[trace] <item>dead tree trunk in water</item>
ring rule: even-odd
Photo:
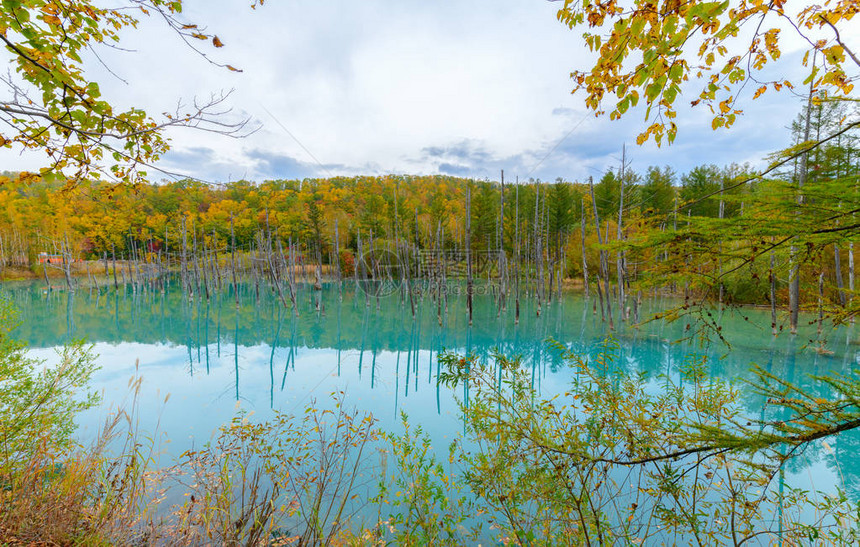
[[[196,224],[192,218],[192,260],[194,276],[195,294],[199,294],[200,290],[200,272],[198,266],[198,246],[196,228]]]
[[[520,312],[520,254],[519,221],[519,201],[518,197],[519,189],[518,176],[516,181],[515,202],[515,279],[515,324],[518,324]]]
[[[771,249],[770,258],[769,278],[770,286],[770,294],[771,316],[772,321],[771,325],[772,329],[772,335],[777,336],[777,323],[776,300],[776,279],[774,274],[775,256],[775,251]]]
[[[841,268],[841,263],[840,250],[838,245],[834,243],[834,264],[838,295],[840,301],[840,305],[844,308],[847,303],[846,295],[844,289],[843,278]]]
[[[722,277],[723,277],[722,240],[720,240],[718,247],[718,252],[719,256],[718,261],[719,285],[719,293],[718,300],[720,309],[722,309],[724,300],[724,285]],[[719,210],[718,215],[721,220],[724,218],[724,201],[723,196],[724,184],[724,180],[721,176],[720,185],[720,193]]]
[[[799,310],[799,266],[796,262],[798,259],[796,255],[797,249],[793,244],[791,248],[790,258],[792,262],[790,269],[789,282],[789,305],[790,327],[792,335],[797,333]],[[803,205],[804,201],[802,193],[802,189],[806,181],[808,170],[808,151],[804,151],[801,157],[801,166],[798,178],[798,192],[797,202],[799,207]],[[804,133],[804,142],[809,141],[814,80],[812,78],[810,85],[805,118]],[[817,60],[814,54],[813,61],[814,68]],[[801,214],[799,210],[797,214]]]
[[[232,212],[230,218],[231,242],[231,263],[233,287],[234,291],[236,307],[238,308],[240,304],[239,299],[236,271],[235,246],[234,219]]]
[[[72,285],[71,274],[71,254],[69,249],[68,238],[64,234],[64,239],[62,245],[62,249],[63,269],[65,277],[69,291],[73,292],[74,290]]]
[[[602,317],[604,317],[604,307],[608,316],[610,329],[614,329],[614,325],[612,311],[612,307],[610,303],[608,262],[606,256],[606,252],[602,249],[603,243],[600,228],[600,221],[593,189],[593,179],[589,176],[589,186],[592,199],[593,211],[598,241],[601,248],[599,252],[601,272],[603,276],[603,291],[601,288],[600,278],[598,276],[598,293],[600,301]],[[606,293],[607,306],[604,306],[603,292]]]
[[[823,263],[818,278],[818,309],[817,336],[821,345],[823,342],[819,340],[823,330],[824,310],[824,295],[823,291],[824,285],[824,278]]]
[[[415,301],[415,297],[413,289],[411,275],[412,275],[411,268],[412,257],[408,245],[404,240],[404,251],[405,261],[403,264],[405,281],[406,285],[406,290],[408,294],[411,312],[413,319],[415,318],[416,314]],[[415,208],[414,245],[417,253],[418,245],[418,210]],[[420,263],[416,255],[415,260],[417,274],[420,278]]]
[[[116,257],[115,252],[115,247],[113,243],[112,242],[111,248],[112,246],[112,250],[113,272],[113,277],[115,288],[116,289],[118,289],[118,284],[116,271],[117,269]]]
[[[585,298],[589,298],[589,289],[588,268],[586,252],[586,222],[584,200],[583,196],[581,203],[581,245],[582,255],[583,277]]]
[[[840,302],[841,307],[845,308],[847,301],[845,292],[841,267],[840,247],[835,242],[833,246],[834,250],[834,260],[835,278],[837,286],[838,297]],[[841,209],[841,201],[838,208]],[[837,227],[839,224],[837,220]]]
[[[540,185],[539,181],[536,185],[535,214],[534,239],[534,251],[536,274],[536,297],[537,301],[536,314],[539,318],[542,310],[543,284],[543,251],[541,241],[541,235],[539,209],[540,199]]]
[[[625,307],[626,303],[624,281],[625,277],[624,273],[623,256],[623,251],[620,245],[623,240],[623,230],[622,226],[624,202],[624,186],[626,155],[626,146],[623,145],[622,154],[622,161],[619,180],[620,192],[617,233],[617,244],[619,245],[617,253],[617,276],[618,298],[620,313],[620,321],[625,321],[627,320]],[[607,232],[607,238],[609,237]]]
[[[466,202],[466,219],[465,223],[466,237],[465,245],[466,247],[467,274],[467,304],[469,323],[471,327],[473,319],[472,294],[473,291],[471,245],[471,227],[470,223],[471,215],[471,186],[467,187]]]
[[[290,298],[293,310],[295,316],[298,317],[299,313],[297,305],[296,290],[293,270],[294,270],[292,238],[289,242],[290,256],[287,260],[284,254],[280,237],[277,237],[278,250],[279,256],[279,262],[283,262],[286,267],[288,279]]]
[[[46,289],[49,293],[52,290],[47,273],[47,264],[46,262],[42,264],[43,266],[43,272],[46,283]]]
[[[207,301],[210,299],[210,293],[209,280],[207,274],[207,247],[205,241],[205,230],[201,234],[203,250],[202,248],[202,256],[201,267],[202,279],[205,293],[205,297]],[[195,231],[195,248],[196,246],[196,229]],[[195,263],[196,265],[196,258]]]
[[[853,248],[853,242],[849,241],[848,248],[848,266],[849,298],[848,297],[849,304],[853,299],[854,290],[855,284],[854,259]],[[850,321],[853,323],[854,321],[854,317],[852,314]]]
[[[444,256],[443,241],[444,243],[442,224],[438,220],[437,227],[436,241],[435,248],[435,258],[436,266],[434,274],[436,280],[437,318],[439,326],[443,325],[442,316],[442,301],[443,297],[442,293],[443,289],[447,294],[447,288],[444,284],[444,263],[443,265]]]
[[[339,254],[340,253],[339,246],[338,220],[336,217],[335,222],[334,230],[335,240],[334,257],[336,278],[339,289],[341,288],[342,280],[342,275]]]
[[[497,242],[498,254],[498,267],[499,285],[500,289],[499,294],[499,300],[497,310],[497,317],[499,317],[503,308],[505,307],[506,289],[506,252],[504,246],[504,195],[505,191],[504,178],[504,170],[501,170],[501,176],[500,180],[501,184],[500,194],[499,237]]]
[[[189,290],[189,286],[187,278],[187,241],[186,218],[184,215],[182,219],[181,229],[182,237],[181,260],[180,269],[183,297]],[[233,222],[231,213],[231,234],[232,232],[232,226]]]

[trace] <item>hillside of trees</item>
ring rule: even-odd
[[[770,304],[774,308],[787,304],[801,305],[841,320],[854,315],[856,212],[860,211],[857,186],[860,160],[855,132],[841,130],[849,113],[844,105],[821,100],[812,105],[793,123],[797,145],[775,154],[767,171],[755,173],[749,166],[704,164],[680,174],[670,166],[652,166],[637,174],[624,162],[606,171],[598,180],[506,181],[477,180],[444,176],[387,175],[294,180],[238,181],[216,186],[190,179],[129,187],[96,183],[71,185],[26,173],[4,173],[0,183],[0,257],[5,277],[42,275],[38,254],[62,254],[70,259],[157,261],[186,258],[200,249],[244,255],[287,248],[298,253],[301,261],[352,275],[356,256],[374,247],[395,246],[415,256],[421,253],[470,251],[475,261],[484,260],[486,278],[503,285],[512,271],[531,283],[537,297],[550,299],[567,278],[582,279],[584,286],[621,302],[658,290],[685,296],[685,310],[693,299],[709,298],[722,303]],[[804,146],[811,136],[823,143],[810,150]],[[798,282],[796,297],[791,294],[793,278]],[[627,317],[626,302],[619,313]]]

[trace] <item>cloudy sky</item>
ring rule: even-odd
[[[596,119],[582,107],[582,95],[571,95],[570,71],[588,66],[589,58],[578,31],[571,31],[555,19],[560,4],[543,0],[474,0],[322,2],[318,0],[270,0],[256,10],[249,9],[250,0],[187,0],[185,17],[219,36],[225,48],[204,48],[214,60],[241,68],[243,73],[233,73],[205,62],[155,20],[146,20],[123,46],[133,51],[105,51],[101,55],[116,77],[94,62],[88,64],[106,97],[121,105],[142,107],[153,114],[174,110],[177,102],[232,89],[229,101],[237,116],[248,116],[258,132],[241,140],[183,129],[170,133],[174,149],[159,164],[162,169],[214,182],[354,174],[448,174],[498,180],[500,168],[509,180],[530,178],[579,180],[618,165],[623,144],[627,143],[634,170],[667,163],[681,173],[701,163],[760,162],[766,154],[789,143],[787,127],[802,102],[787,94],[744,104],[746,113],[730,131],[712,132],[708,113],[681,109],[678,140],[671,147],[631,146],[644,123],[640,112],[620,120]],[[0,169],[37,168],[38,158],[0,150]],[[787,67],[798,58],[790,47],[782,59]]]

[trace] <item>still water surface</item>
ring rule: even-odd
[[[440,326],[436,306],[429,298],[418,302],[416,319],[398,294],[372,300],[352,285],[300,291],[298,318],[268,291],[240,286],[240,306],[229,292],[208,300],[185,298],[175,285],[166,292],[134,292],[130,286],[108,291],[47,292],[37,283],[6,283],[1,291],[19,307],[22,323],[14,335],[30,344],[30,355],[55,362],[57,349],[72,339],[82,338],[94,345],[99,368],[93,386],[104,394],[102,406],[82,416],[80,434],[93,436],[109,408],[129,401],[129,379],[138,374],[144,378],[138,407],[143,429],[157,432],[164,453],[174,456],[203,443],[241,407],[262,419],[274,409],[298,413],[314,399],[325,407],[333,391],[344,391],[347,403],[373,414],[384,428],[396,431],[402,411],[429,433],[437,449],[442,449],[463,430],[456,407],[463,389],[455,393],[437,384],[439,351],[473,352],[486,359],[496,350],[521,357],[542,394],[561,393],[573,375],[546,342],[551,338],[576,351],[594,355],[608,332],[593,304],[574,291],[546,306],[538,318],[533,300],[523,298],[519,325],[514,322],[513,304],[500,313],[491,295],[476,296],[473,326],[469,327],[463,297],[451,297]],[[653,321],[638,328],[625,327],[615,332],[621,365],[632,371],[674,375],[689,355],[706,355],[712,376],[728,379],[745,378],[752,362],[825,398],[831,395],[826,388],[808,379],[807,374],[852,373],[860,358],[855,327],[831,328],[825,332],[828,355],[813,351],[814,327],[798,336],[771,336],[769,312],[758,310],[726,310],[720,320],[724,334],[733,346],[685,339],[686,323]],[[860,434],[852,431],[830,442],[833,452],[812,446],[793,463],[790,480],[804,486],[830,490],[841,483],[855,500],[860,497]],[[643,303],[642,317],[664,309],[670,302],[654,298]],[[750,393],[743,402],[751,414],[759,416],[762,401]]]

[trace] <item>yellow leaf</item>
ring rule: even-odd
[[[836,45],[825,50],[825,54],[828,59],[834,64],[839,63],[845,60],[844,50],[842,46]]]
[[[213,45],[217,48],[223,47],[223,44],[217,36],[214,36],[212,40]]]

